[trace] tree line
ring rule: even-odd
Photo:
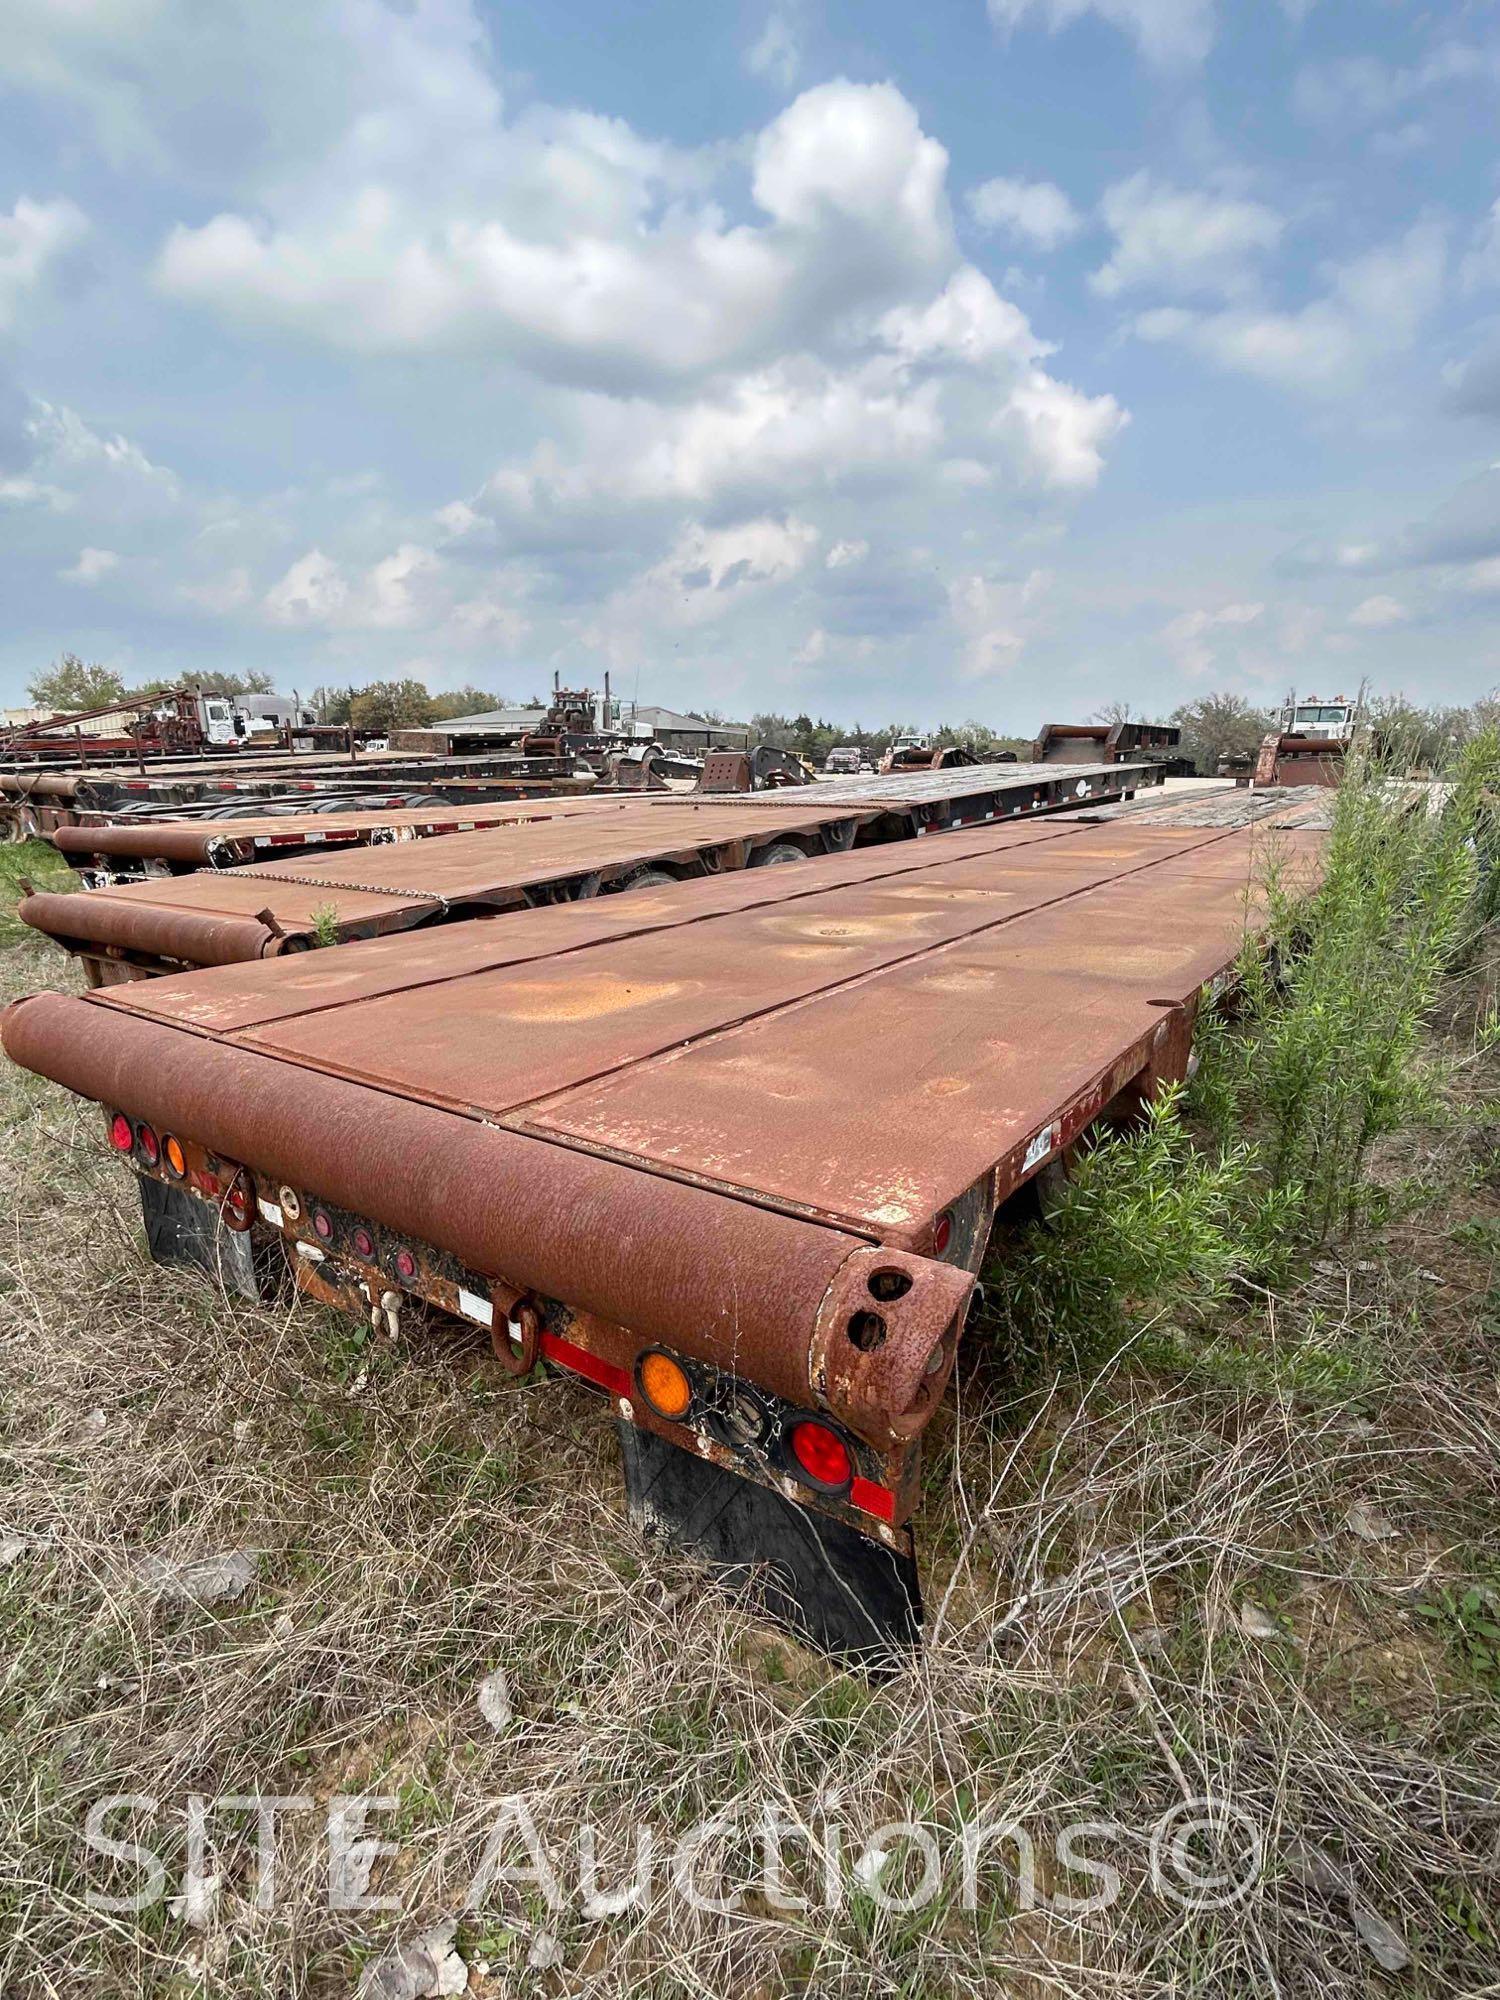
[[[989,724],[973,719],[926,731],[913,722],[893,721],[869,730],[859,722],[843,725],[801,714],[792,718],[774,711],[752,715],[749,726],[752,740],[797,753],[817,766],[825,762],[828,752],[837,747],[855,747],[875,762],[899,737],[921,735],[936,746],[960,746],[982,756],[1007,749],[1021,755],[1032,739],[998,733]],[[723,719],[711,711],[703,718],[713,722]]]
[[[434,695],[415,678],[346,687],[316,686],[304,700],[322,722],[377,733],[426,725],[508,705],[506,696],[470,685]],[[163,693],[186,684],[210,694],[231,695],[269,694],[276,691],[273,676],[262,671],[233,672],[198,670],[176,680],[156,678],[129,685],[117,670],[66,652],[47,669],[31,678],[27,690],[35,706],[59,714],[85,712],[115,703]],[[535,697],[528,705],[541,710],[546,705]]]
[[[983,756],[1009,750],[1024,758],[1032,738],[1008,734],[974,718],[923,731],[912,722],[891,721],[874,728],[770,711],[750,717],[751,739],[794,751],[820,765],[832,748],[851,745],[876,762],[899,736],[923,734],[937,746],[957,745]],[[505,694],[471,685],[435,694],[414,677],[346,687],[315,686],[305,700],[323,722],[378,734],[424,726],[511,705]],[[1486,728],[1500,724],[1500,691],[1467,705],[1418,704],[1399,692],[1368,699],[1365,715],[1405,763],[1435,765]],[[1182,729],[1182,751],[1203,775],[1212,775],[1224,757],[1252,755],[1275,722],[1274,710],[1253,703],[1239,693],[1222,689],[1178,705],[1167,719]],[[28,691],[37,706],[59,713],[92,709],[133,696],[162,692],[180,682],[150,679],[130,688],[114,669],[67,654],[30,681]],[[206,669],[188,678],[209,693],[260,694],[274,692],[273,678],[264,672],[228,673]],[[1154,720],[1121,701],[1096,710],[1089,719],[1097,721]],[[716,709],[693,711],[710,724],[726,720]],[[535,695],[524,706],[541,711],[547,704]]]

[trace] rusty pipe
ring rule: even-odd
[[[0,1039],[14,1061],[79,1093],[202,1143],[278,1185],[285,1183],[456,1255],[472,1269],[600,1317],[759,1384],[798,1404],[822,1403],[857,1434],[880,1446],[904,1441],[926,1424],[947,1377],[974,1278],[960,1267],[873,1245],[853,1234],[568,1146],[389,1094],[186,1030],[135,1019],[105,1003],[41,993],[13,1004],[0,1022]]]
[[[204,863],[213,844],[234,839],[234,821],[212,821],[198,822],[156,821],[86,825],[59,828],[53,836],[53,843],[63,854],[106,855],[152,859],[156,858]]]
[[[29,925],[60,943],[107,946],[203,966],[231,964],[277,954],[284,941],[259,919],[176,910],[111,894],[107,889],[64,894],[39,892],[21,898],[16,913]]]

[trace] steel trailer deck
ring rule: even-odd
[[[354,763],[342,758],[325,764],[303,758],[238,767],[212,764],[180,771],[138,773],[133,770],[0,772],[0,838],[49,836],[63,827],[106,824],[125,814],[155,808],[161,817],[200,805],[261,798],[315,797],[319,793],[394,803],[400,793],[454,802],[512,800],[594,789],[596,778],[576,776],[570,759],[509,760],[477,759],[428,761],[371,757]]]
[[[242,867],[258,860],[285,859],[313,850],[389,844],[597,810],[619,811],[629,803],[629,795],[558,794],[535,799],[458,806],[384,807],[373,804],[354,810],[171,820],[135,820],[59,829],[51,839],[73,865],[106,879],[131,879],[133,870],[154,864],[154,872],[175,874]]]
[[[83,895],[31,894],[19,906],[23,919],[83,957],[96,983],[178,969],[269,956],[334,938],[339,942],[543,901],[584,898],[652,875],[717,873],[753,866],[1057,809],[1057,798],[1118,798],[1153,777],[1151,769],[1116,765],[1072,769],[1064,795],[1041,789],[1026,766],[975,767],[727,796],[655,794],[578,801],[584,809],[448,837],[440,842],[370,847],[358,853],[268,861],[230,871],[98,888]]]
[[[16,1004],[4,1018],[3,1043],[14,1059],[104,1105],[141,1180],[152,1241],[169,1258],[204,1259],[203,1217],[240,1224],[320,1299],[391,1321],[414,1298],[488,1327],[503,1365],[526,1374],[540,1359],[604,1389],[619,1420],[633,1505],[735,1572],[764,1561],[771,1604],[833,1648],[865,1657],[914,1637],[919,1603],[911,1537],[920,1437],[947,1380],[996,1207],[1107,1111],[1119,1112],[1185,1070],[1194,1015],[1257,921],[1257,831],[1039,820],[835,855],[807,868],[756,870],[279,959]],[[678,1369],[689,1400],[666,1412],[648,1398],[647,1356]],[[1283,858],[1314,870],[1322,836],[1292,830],[1274,835]],[[809,1423],[824,1441],[821,1477],[798,1454]],[[173,1183],[168,1133],[184,1169]]]

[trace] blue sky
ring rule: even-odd
[[[415,673],[437,688],[471,681],[517,697],[609,668],[640,699],[882,720],[975,716],[1017,732],[1121,698],[1150,713],[1225,685],[1260,699],[1360,682],[1430,700],[1472,700],[1500,676],[1500,6],[1366,0],[766,0],[308,1],[294,9],[214,0],[6,0],[0,88],[0,702],[65,647],[141,676],[260,667],[287,688]]]

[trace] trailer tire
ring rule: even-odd
[[[679,878],[664,870],[647,867],[637,871],[618,884],[617,893],[623,893],[639,889],[653,889],[674,886]]]
[[[772,843],[755,851],[752,855],[748,865],[752,867],[779,865],[805,861],[809,858],[803,849],[791,842],[782,841]]]

